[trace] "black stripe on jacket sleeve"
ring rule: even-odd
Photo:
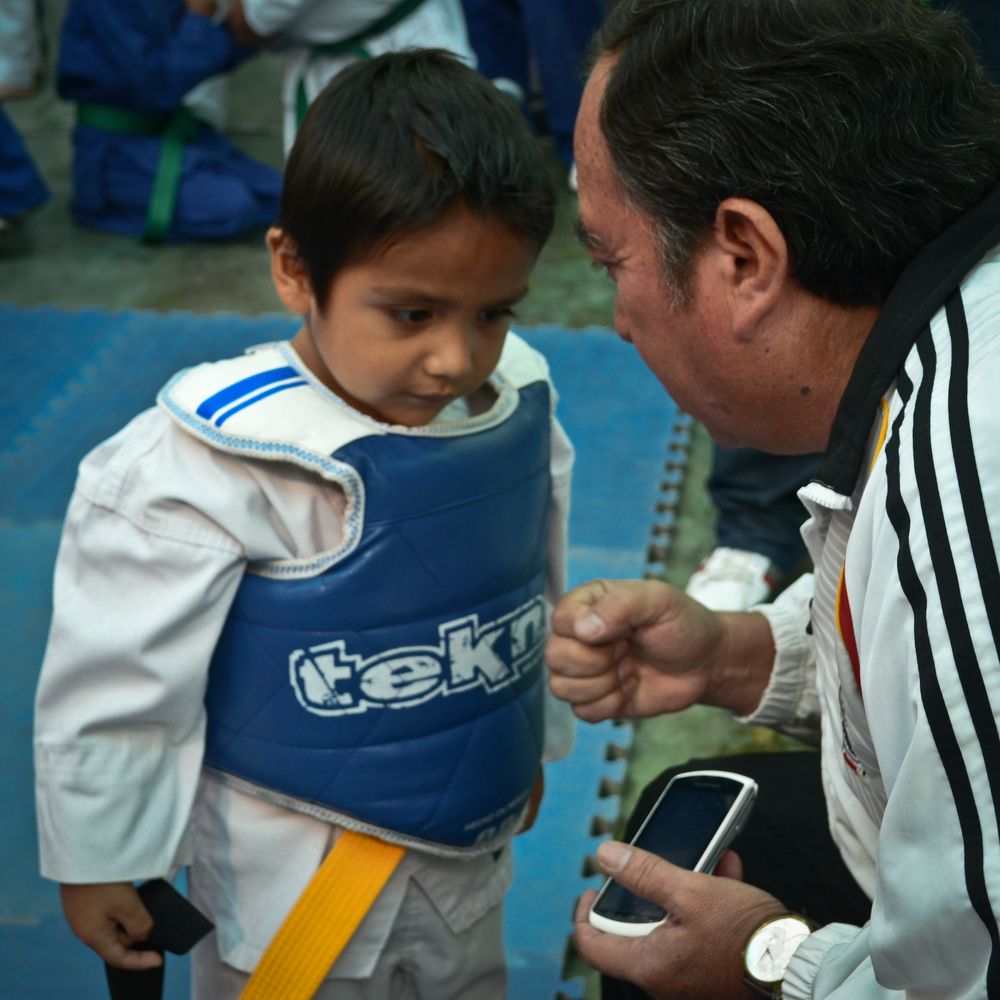
[[[966,316],[960,293],[956,291],[945,305],[953,356],[951,381],[949,391],[949,418],[953,452],[966,523],[975,560],[981,593],[993,638],[994,649],[1000,647],[1000,568],[989,522],[975,455],[968,404],[969,358],[969,334]],[[995,802],[1000,816],[1000,798],[995,795]],[[995,760],[1000,768],[1000,759]]]
[[[914,387],[903,371],[897,384],[904,404],[886,447],[887,475],[887,512],[898,539],[897,570],[902,588],[914,614],[914,642],[921,697],[929,725],[952,793],[963,838],[966,886],[970,901],[991,939],[992,947],[987,976],[989,995],[1000,995],[1000,933],[988,894],[984,866],[983,829],[966,763],[943,695],[929,633],[927,592],[917,573],[909,546],[912,523],[900,489],[900,430]],[[929,327],[917,341],[923,372],[913,405],[911,425],[914,472],[935,579],[960,680],[982,752],[987,759],[1000,744],[972,642],[958,583],[958,574],[948,540],[931,445],[931,398],[936,371],[936,359]]]

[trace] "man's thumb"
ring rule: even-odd
[[[605,841],[597,848],[597,858],[606,874],[637,895],[667,908],[668,897],[672,896],[671,889],[670,873],[677,871],[676,867],[654,854],[616,841]]]
[[[576,621],[574,625],[574,631],[577,638],[587,642],[595,642],[601,640],[605,635],[607,628],[605,621],[594,611],[590,610]]]
[[[627,845],[616,841],[610,840],[601,843],[597,849],[597,857],[605,873],[616,878],[619,872],[627,866],[633,850]]]

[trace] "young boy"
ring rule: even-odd
[[[280,222],[268,235],[274,281],[282,301],[304,321],[294,339],[180,373],[161,392],[158,403],[84,459],[67,519],[56,574],[54,618],[37,701],[36,756],[42,872],[61,883],[65,914],[75,933],[112,965],[140,970],[160,961],[133,946],[149,932],[149,919],[131,883],[188,868],[192,899],[217,926],[194,952],[195,997],[234,998],[331,847],[357,833],[407,850],[316,996],[502,998],[505,992],[500,903],[511,878],[510,839],[526,821],[540,791],[540,761],[568,753],[573,731],[567,716],[543,717],[542,644],[548,601],[562,590],[571,449],[557,421],[545,361],[507,328],[552,223],[552,193],[538,149],[515,106],[474,71],[439,51],[392,54],[357,64],[337,77],[309,111],[287,166]]]

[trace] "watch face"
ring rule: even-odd
[[[746,947],[745,964],[747,973],[755,979],[764,983],[780,982],[794,953],[803,940],[810,934],[810,926],[803,920],[793,915],[771,921],[760,928],[753,934]]]

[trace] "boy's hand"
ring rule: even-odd
[[[146,939],[153,928],[153,920],[131,882],[119,883],[60,885],[60,894],[65,917],[75,935],[92,949],[109,965],[128,970],[143,970],[162,965],[162,957],[157,951],[136,949],[132,946]]]

